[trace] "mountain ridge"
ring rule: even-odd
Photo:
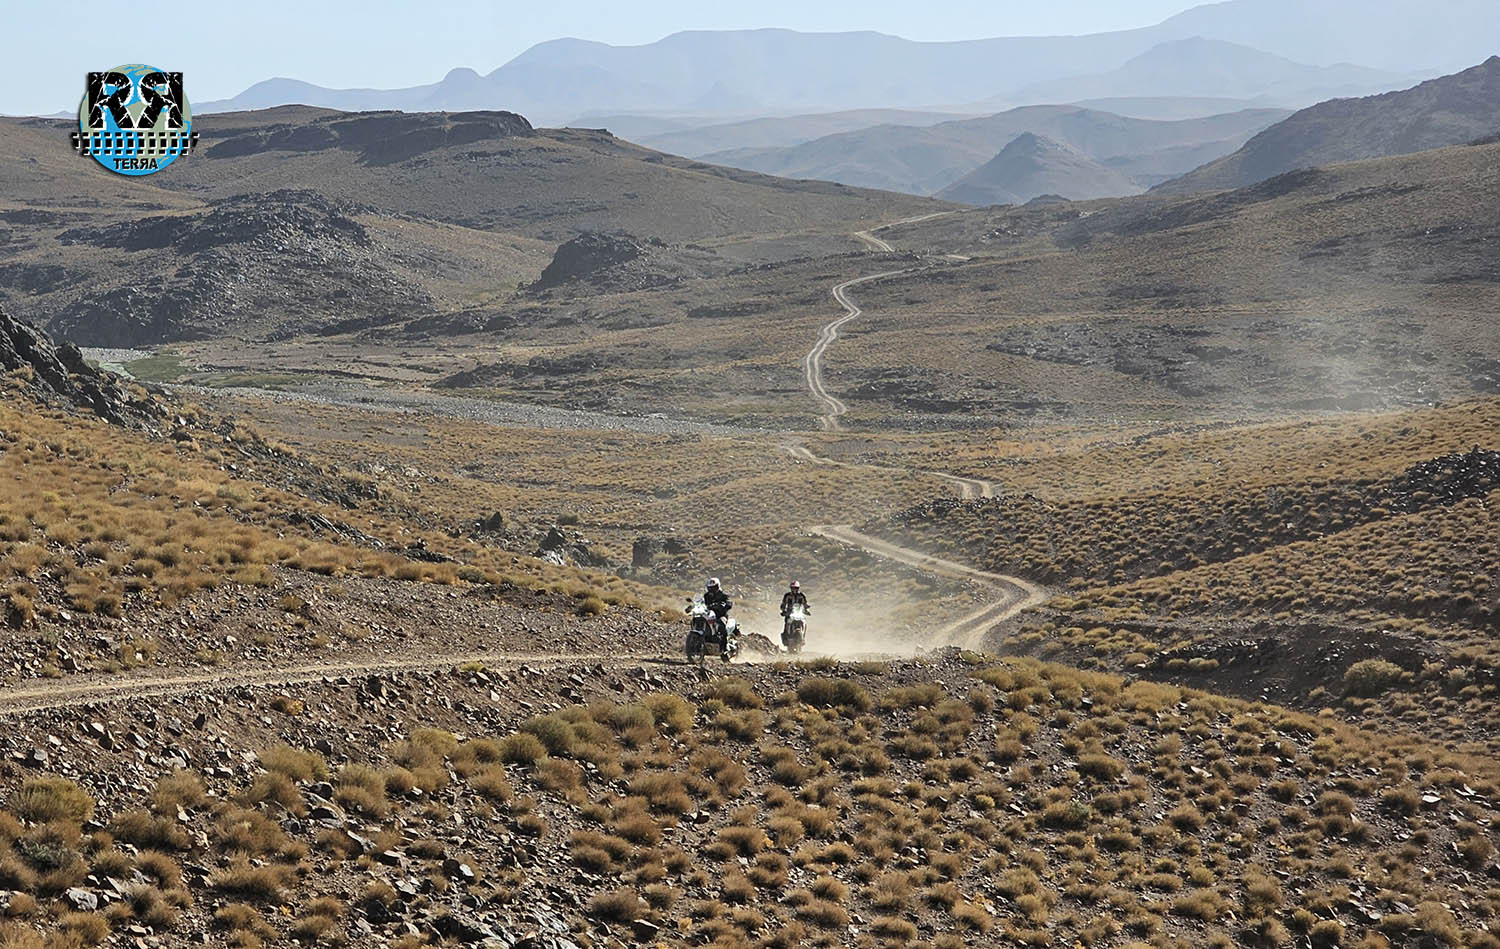
[[[974,205],[1022,204],[1035,198],[1049,195],[1071,200],[1084,200],[1141,193],[1144,189],[1117,172],[1089,158],[1075,149],[1031,132],[1024,132],[1011,141],[991,160],[937,194],[940,199]]]
[[[1430,80],[1410,89],[1359,98],[1330,100],[1304,109],[1255,135],[1238,150],[1158,187],[1171,193],[1247,186],[1299,168],[1345,161],[1402,154],[1471,142],[1500,130],[1500,54],[1458,73]]]
[[[331,89],[284,78],[257,83],[229,99],[196,103],[202,113],[294,103],[346,109],[394,108],[455,111],[481,108],[519,111],[541,124],[558,124],[589,111],[681,111],[709,96],[717,82],[732,90],[755,89],[755,99],[786,111],[823,111],[875,107],[927,108],[981,100],[1036,83],[1110,71],[1160,44],[1195,37],[1235,42],[1316,67],[1345,62],[1385,71],[1450,71],[1490,53],[1484,38],[1500,35],[1500,8],[1464,0],[1438,0],[1419,24],[1399,16],[1397,0],[1354,3],[1350,0],[1233,0],[1193,8],[1149,27],[1071,36],[1015,36],[940,42],[913,41],[876,32],[806,33],[782,29],[678,32],[644,45],[616,46],[592,40],[558,39],[536,44],[490,72],[453,70],[435,82],[388,90]]]
[[[951,121],[924,128],[885,125],[827,136],[789,148],[750,149],[704,155],[703,160],[785,177],[836,181],[853,186],[874,187],[916,194],[935,194],[985,163],[1017,135],[1029,131],[1049,137],[1146,184],[1195,168],[1210,158],[1229,153],[1256,132],[1286,116],[1284,110],[1248,110],[1227,115],[1172,121],[1140,120],[1073,106],[1026,106],[981,118]]]

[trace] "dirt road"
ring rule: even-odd
[[[826,431],[835,431],[840,429],[839,417],[847,413],[847,404],[827,391],[823,378],[823,359],[830,345],[837,340],[839,329],[862,314],[862,310],[849,294],[849,288],[865,283],[915,272],[921,268],[914,267],[885,271],[848,280],[834,286],[831,293],[846,312],[822,327],[818,339],[802,361],[808,391],[828,409],[819,419],[821,428]],[[997,497],[997,488],[992,482],[938,471],[921,472],[953,485],[962,500]],[[925,220],[951,213],[944,211],[888,223],[863,231],[855,232],[854,237],[879,251],[890,252],[895,249],[883,240],[874,236],[872,232],[897,225]],[[905,470],[871,465],[851,465],[817,456],[803,444],[788,444],[783,446],[793,457],[816,464],[898,471]]]
[[[955,645],[974,650],[982,649],[986,635],[993,626],[1045,601],[1048,595],[1040,588],[1020,578],[976,569],[863,534],[849,526],[826,526],[809,529],[812,533],[878,556],[904,563],[930,573],[962,579],[979,580],[994,587],[999,595],[995,600],[933,632],[927,646]]]
[[[589,654],[540,654],[490,653],[436,654],[429,650],[419,654],[394,656],[362,662],[208,668],[186,675],[150,675],[80,676],[70,681],[48,681],[5,690],[0,696],[0,716],[19,714],[25,712],[139,698],[149,698],[207,691],[219,691],[244,686],[294,685],[329,678],[361,676],[399,672],[444,670],[471,663],[480,663],[487,669],[551,668],[586,664],[633,665],[649,660],[661,661],[661,654],[622,654],[618,652]]]
[[[894,252],[895,248],[884,240],[875,236],[873,232],[905,224],[915,223],[955,213],[956,209],[929,213],[907,218],[878,225],[866,230],[854,232],[852,236],[872,249],[881,252]]]
[[[822,372],[822,358],[827,349],[838,337],[838,329],[860,315],[862,311],[846,293],[849,287],[910,272],[904,269],[886,271],[852,279],[836,285],[832,291],[834,297],[845,310],[845,314],[823,326],[818,339],[803,361],[807,385],[813,396],[824,404],[828,410],[820,419],[820,425],[825,430],[837,430],[839,426],[838,418],[848,410],[845,403],[828,393],[823,383]]]
[[[964,500],[997,497],[999,488],[992,482],[934,470],[916,469],[919,473],[950,484],[955,488],[960,498]],[[897,467],[845,462],[817,455],[803,443],[787,442],[782,445],[783,450],[793,458],[808,463],[821,466],[856,468],[905,474],[913,470]]]

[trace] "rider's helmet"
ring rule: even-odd
[[[716,577],[711,577],[707,582],[707,589],[712,590],[720,588],[720,580]]]
[[[800,583],[795,579],[790,582],[790,588],[792,591],[796,591],[800,590]]]

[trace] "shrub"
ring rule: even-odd
[[[910,901],[912,890],[910,882],[905,873],[893,872],[886,872],[877,877],[869,889],[868,896],[870,903],[878,909],[890,912],[904,910]]]
[[[795,911],[798,918],[819,928],[831,930],[844,930],[849,924],[849,916],[843,907],[829,901],[818,899],[808,899],[810,900],[797,907]],[[792,894],[788,894],[789,903]]]
[[[849,894],[849,890],[847,886],[836,878],[828,875],[824,875],[815,879],[811,887],[811,891],[820,898],[841,904],[847,901]]]
[[[1344,927],[1338,920],[1321,920],[1313,924],[1309,932],[1310,943],[1315,947],[1336,947],[1342,944],[1344,937]]]
[[[30,926],[17,923],[0,923],[0,949],[44,949],[47,945],[40,934]]]
[[[719,839],[730,845],[738,855],[746,857],[753,856],[765,847],[768,842],[765,834],[759,827],[740,825],[733,825],[722,828],[719,832]]]
[[[1344,686],[1346,694],[1359,697],[1373,697],[1381,695],[1402,681],[1406,672],[1398,665],[1383,659],[1367,659],[1356,662],[1347,669],[1344,676]]]
[[[245,808],[228,808],[218,815],[215,822],[215,829],[218,841],[224,850],[258,856],[283,852],[293,845],[278,824],[259,811]]]
[[[570,791],[581,787],[583,780],[583,772],[575,763],[562,759],[546,759],[537,767],[536,782],[545,789],[552,791]]]
[[[1003,764],[1010,764],[1020,759],[1025,753],[1024,745],[1018,739],[1007,737],[996,738],[992,754],[992,756],[996,762]]]
[[[269,772],[280,774],[294,781],[302,782],[327,779],[329,772],[327,764],[321,756],[313,752],[299,750],[284,744],[272,746],[257,753],[261,765]]]
[[[659,813],[683,814],[692,809],[693,801],[686,793],[684,780],[681,775],[669,772],[656,772],[637,775],[630,781],[629,790],[631,794],[645,799],[650,809]]]
[[[1196,832],[1201,829],[1204,823],[1204,817],[1197,807],[1189,803],[1182,803],[1167,814],[1167,820],[1180,831],[1189,832]]]
[[[873,706],[873,701],[867,690],[857,682],[826,677],[810,677],[802,681],[797,687],[797,696],[804,703],[819,707],[833,707],[860,712],[867,711]]]
[[[293,922],[288,931],[293,940],[304,943],[315,943],[338,925],[337,918],[318,913],[305,914]]]
[[[476,793],[493,804],[501,804],[509,802],[514,796],[514,792],[507,778],[504,767],[492,764],[470,777],[470,782]]]
[[[499,743],[499,760],[505,763],[532,766],[536,764],[547,756],[546,746],[534,735],[524,732],[509,735]]]
[[[159,851],[146,850],[137,856],[134,867],[153,880],[164,890],[177,890],[182,884],[182,869],[172,857]],[[93,868],[97,874],[98,870],[97,861]]]
[[[1486,867],[1496,852],[1496,847],[1487,835],[1477,828],[1473,828],[1455,846],[1458,858],[1472,869],[1479,870]]]
[[[466,777],[485,768],[484,766],[498,764],[501,760],[501,749],[499,743],[490,739],[472,739],[461,744],[453,755],[454,767],[459,774]]]
[[[110,927],[108,919],[100,913],[65,913],[58,921],[59,930],[70,935],[79,945],[89,947],[101,945],[110,936]],[[4,942],[0,941],[0,945],[8,945]]]
[[[1417,812],[1421,802],[1421,795],[1416,789],[1405,786],[1388,788],[1381,793],[1381,803],[1383,807],[1394,813],[1408,816]]]
[[[1125,763],[1107,754],[1097,753],[1080,755],[1078,766],[1079,774],[1101,781],[1111,782],[1117,780],[1125,771]]]
[[[280,903],[283,897],[283,888],[288,882],[289,870],[282,866],[273,864],[254,866],[244,859],[240,859],[210,877],[210,886],[215,890],[228,896],[259,903]]]
[[[371,817],[382,818],[388,813],[389,809],[386,799],[386,776],[374,768],[363,764],[351,763],[343,766],[334,778],[334,800],[350,809]]]
[[[975,933],[987,933],[993,925],[993,919],[989,912],[980,904],[973,902],[959,902],[952,906],[951,912],[956,922],[963,928]]]
[[[639,845],[653,845],[660,841],[662,828],[649,816],[643,813],[629,813],[619,817],[612,823],[611,828],[616,835]]]
[[[157,813],[174,817],[178,808],[191,808],[201,804],[204,798],[205,790],[201,779],[193,773],[178,769],[160,778],[152,793],[152,807]]]
[[[761,708],[764,703],[748,680],[738,677],[728,677],[717,681],[709,690],[708,695],[734,708],[744,709]]]
[[[642,703],[650,713],[656,726],[668,734],[681,734],[691,731],[697,711],[694,706],[680,696],[672,693],[656,693],[643,697]]]
[[[644,917],[650,910],[635,891],[622,888],[595,895],[587,905],[587,914],[594,918],[612,922],[628,923]]]
[[[740,905],[748,904],[756,898],[756,889],[753,883],[743,873],[730,873],[724,877],[721,887],[721,896],[725,903]]]
[[[875,919],[871,924],[870,929],[876,936],[903,944],[909,944],[915,940],[918,931],[916,926],[907,920],[892,916],[883,916]]]
[[[251,786],[241,793],[240,798],[241,802],[250,805],[275,804],[289,813],[300,816],[306,812],[306,806],[301,792],[289,777],[279,772],[268,771],[257,775]]]
[[[545,748],[546,754],[557,755],[568,755],[573,749],[576,740],[573,726],[557,714],[533,717],[521,726],[522,732],[535,736]]]
[[[172,930],[176,926],[180,915],[177,908],[159,888],[147,885],[133,887],[126,893],[126,899],[131,909],[133,918],[158,931]]]
[[[186,850],[191,844],[191,838],[174,820],[165,816],[156,816],[142,808],[119,813],[109,825],[110,832],[115,838],[140,847],[164,850]]]
[[[1223,899],[1216,891],[1209,889],[1196,889],[1175,900],[1171,908],[1174,914],[1207,922],[1212,922],[1222,917],[1227,912],[1228,907]]]
[[[13,794],[10,804],[15,813],[26,820],[38,823],[61,821],[80,824],[89,819],[95,807],[95,801],[87,792],[73,781],[58,777],[41,777],[25,780],[20,791]]]

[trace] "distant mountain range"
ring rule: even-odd
[[[1241,149],[1162,186],[1163,190],[1175,192],[1236,188],[1249,185],[1294,169],[1343,161],[1396,155],[1469,142],[1500,133],[1500,56],[1494,56],[1483,63],[1456,74],[1425,82],[1409,90],[1361,98],[1330,100],[1303,110],[1253,136]]]
[[[817,179],[917,194],[932,194],[942,191],[986,163],[1018,136],[1032,132],[1113,170],[1124,185],[1116,194],[1134,193],[1229,153],[1256,133],[1290,114],[1287,110],[1264,109],[1169,122],[1135,119],[1077,106],[1027,106],[994,115],[927,126],[884,125],[828,136],[787,148],[734,150],[702,156],[705,161],[796,179]]]
[[[763,117],[728,123],[719,123],[697,126],[687,125],[668,131],[642,135],[632,134],[608,118],[603,123],[617,134],[639,144],[662,151],[687,157],[694,157],[741,148],[766,148],[795,145],[818,138],[885,124],[923,127],[979,115],[947,112],[887,109],[864,109],[790,116]]]
[[[344,110],[398,109],[410,111],[486,109],[517,110],[542,125],[567,122],[588,113],[704,113],[721,118],[872,108],[928,109],[997,98],[1013,106],[1079,95],[1157,95],[1117,88],[1106,77],[1118,70],[1139,89],[1170,89],[1172,94],[1250,99],[1288,95],[1287,104],[1302,105],[1318,97],[1316,89],[1355,87],[1367,93],[1386,80],[1393,89],[1414,71],[1431,76],[1490,56],[1500,29],[1500,5],[1489,0],[1430,0],[1415,17],[1411,0],[1232,0],[1194,8],[1148,28],[1078,36],[1012,37],[954,42],[917,42],[871,32],[809,34],[779,29],[678,33],[642,46],[619,47],[575,38],[540,43],[486,75],[458,67],[435,83],[399,89],[330,89],[287,78],[268,79],[225,101],[196,103],[199,112],[254,109],[295,102]],[[1275,71],[1240,54],[1227,63],[1201,62],[1203,85],[1172,86],[1169,70],[1136,61],[1143,53],[1195,37],[1237,43],[1280,59]],[[1289,75],[1286,63],[1307,65]]]
[[[1071,102],[1109,96],[1159,97],[1181,95],[1185,90],[1196,96],[1241,98],[1290,105],[1306,105],[1329,98],[1370,94],[1410,83],[1410,76],[1346,64],[1327,66],[1308,65],[1235,43],[1197,37],[1160,44],[1115,69],[1096,74],[1034,83],[1019,90],[1013,98],[1026,102]]]
[[[1037,197],[1050,195],[1071,200],[1081,200],[1137,194],[1144,190],[1138,184],[1067,146],[1028,132],[1016,137],[990,161],[938,193],[939,198],[974,205],[1022,204]]]

